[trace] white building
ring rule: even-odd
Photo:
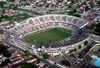
[[[0,0],[1,1],[8,1],[6,0]]]

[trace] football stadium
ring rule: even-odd
[[[0,0],[0,68],[100,68],[100,0]]]
[[[15,27],[9,30],[10,34],[11,35],[6,37],[11,37],[6,39],[7,40],[9,40],[5,43],[10,43],[8,44],[13,45],[21,49],[22,50],[26,50],[30,51],[30,53],[34,54],[38,52],[38,51],[42,51],[47,52],[47,53],[52,55],[61,51],[65,51],[66,53],[70,50],[75,47],[77,47],[85,41],[89,41],[89,36],[86,32],[85,34],[84,28],[88,23],[88,22],[80,18],[72,16],[67,15],[55,14],[47,14],[49,15],[44,15],[38,16],[31,18],[30,18],[26,20],[16,24]]]

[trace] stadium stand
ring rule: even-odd
[[[25,35],[35,32],[49,28],[58,27],[64,28],[66,29],[70,29],[73,33],[74,31],[74,36],[73,36],[69,39],[65,38],[67,39],[64,39],[57,43],[55,43],[49,46],[45,46],[45,48],[49,48],[50,47],[52,48],[63,47],[77,43],[83,40],[88,37],[88,34],[84,33],[84,32],[80,34],[76,34],[78,33],[77,31],[82,28],[89,23],[86,22],[86,21],[80,18],[67,15],[53,14],[49,15],[44,15],[32,18],[30,18],[22,22],[18,25],[14,26],[13,28],[9,29],[9,32],[14,36],[15,40],[15,42],[16,42],[18,47],[24,50],[33,49],[29,46],[27,46],[31,44],[26,43],[21,40]],[[13,45],[16,44],[10,40],[8,38],[8,42]],[[55,25],[58,24],[57,26]]]

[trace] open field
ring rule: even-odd
[[[68,37],[71,36],[71,32],[63,28],[52,28],[50,29],[46,29],[39,32],[32,33],[24,37],[24,41],[31,44],[39,45],[46,44],[52,42],[52,43],[59,42],[59,41]]]

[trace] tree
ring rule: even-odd
[[[11,62],[10,59],[5,59],[5,62],[4,60],[0,66],[4,66]]]
[[[75,48],[70,50],[69,49],[69,53],[71,53],[75,51],[77,51],[77,49]]]
[[[1,53],[6,57],[10,57],[11,55],[11,54],[6,48],[4,45],[5,44],[0,43],[0,53]]]
[[[96,25],[95,23],[95,27],[94,30],[95,34],[100,35],[100,25],[99,21]]]
[[[80,17],[82,17],[78,14],[73,14],[73,16]]]
[[[100,1],[98,0],[97,3],[98,6],[100,6]]]
[[[2,15],[0,13],[0,23],[2,20]]]
[[[80,45],[79,44],[78,49],[81,49],[83,47]]]
[[[32,65],[31,63],[23,63],[21,66],[21,68],[39,68],[35,65]]]
[[[86,5],[85,7],[85,11],[88,11],[90,9],[89,6]]]
[[[77,11],[78,10],[74,9],[70,11],[69,10],[68,15],[74,15]]]
[[[42,55],[44,59],[48,59],[49,57],[50,56],[46,53],[45,53]]]
[[[15,4],[11,4],[10,6],[9,4],[9,8],[14,9],[18,8],[17,7]]]
[[[0,2],[0,8],[3,8],[4,6],[7,2],[1,1]]]
[[[74,54],[70,54],[69,56],[71,57],[75,57]]]
[[[27,50],[25,52],[24,50],[24,54],[27,56],[30,56],[32,54]]]
[[[63,65],[70,66],[70,62],[67,60],[62,60],[60,63]]]
[[[86,59],[90,62],[92,59],[93,58],[89,55],[86,55]]]
[[[74,51],[77,51],[76,47],[75,49],[74,47]]]
[[[70,0],[72,4],[75,3],[75,0]]]
[[[100,52],[100,48],[99,47],[98,52]]]
[[[89,26],[86,27],[89,28],[91,30],[92,30],[93,33],[100,36],[100,21],[98,20],[97,20],[94,22]]]
[[[87,45],[88,43],[88,41],[86,41],[85,40],[84,45]]]
[[[16,0],[9,0],[7,1],[13,2]]]

